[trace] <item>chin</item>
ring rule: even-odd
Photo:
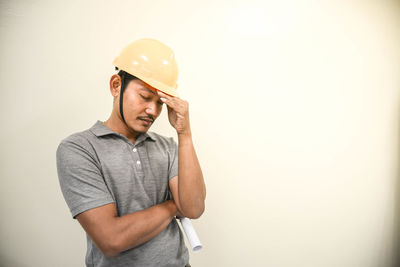
[[[140,127],[140,129],[136,132],[142,133],[146,133],[150,128],[151,127]]]
[[[151,125],[147,127],[142,125],[140,125],[130,124],[129,126],[130,130],[138,133],[145,133],[150,129]]]

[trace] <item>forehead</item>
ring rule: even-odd
[[[141,80],[132,80],[131,82],[133,83],[135,88],[139,91],[143,91],[151,93],[155,95],[157,95],[157,92],[155,88],[146,83]]]

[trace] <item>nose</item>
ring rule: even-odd
[[[148,115],[152,115],[155,119],[157,117],[159,112],[158,108],[157,103],[152,102],[150,103],[149,103],[145,111]]]

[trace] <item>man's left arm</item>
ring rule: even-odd
[[[180,98],[169,96],[158,91],[158,93],[162,100],[167,106],[169,120],[172,126],[176,129],[178,137],[178,176],[171,179],[169,183],[170,189],[177,207],[182,216],[194,219],[199,218],[204,211],[205,207],[206,188],[200,166],[193,143],[189,120],[188,103]]]

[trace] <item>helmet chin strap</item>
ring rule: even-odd
[[[123,95],[125,88],[125,72],[122,72],[121,75],[121,82],[120,99],[120,105],[119,103],[120,110],[120,114],[122,119],[126,126],[127,126],[127,124],[124,117],[123,112]]]

